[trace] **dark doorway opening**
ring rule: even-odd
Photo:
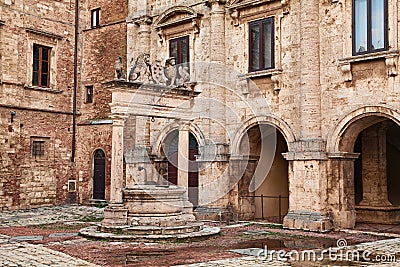
[[[106,160],[104,151],[101,149],[97,149],[94,154],[94,160],[93,158],[94,163],[93,170],[93,199],[104,200],[105,198],[105,168]]]
[[[198,144],[196,138],[192,135],[194,134],[189,133],[189,164],[188,185],[188,194],[189,200],[193,205],[195,209],[198,205],[198,201],[199,189],[198,191],[199,181],[198,164],[195,157],[198,153]]]

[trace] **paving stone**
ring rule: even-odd
[[[9,242],[13,242],[28,241],[36,241],[43,240],[44,237],[42,236],[18,236],[10,238]]]
[[[77,233],[53,233],[55,234],[51,234],[47,237],[53,238],[62,237],[71,237],[80,235]]]

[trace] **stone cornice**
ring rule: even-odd
[[[64,38],[63,36],[52,33],[37,29],[31,28],[27,27],[29,28],[25,28],[26,32],[28,32],[36,34],[41,35],[52,38],[58,39],[60,40]]]

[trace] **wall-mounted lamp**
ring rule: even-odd
[[[14,120],[14,116],[16,115],[16,112],[15,111],[11,111],[10,113],[11,117],[10,121],[11,121],[12,124]]]
[[[155,122],[155,119],[153,115],[151,118],[151,122]]]

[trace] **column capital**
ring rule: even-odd
[[[152,23],[152,19],[151,17],[147,15],[145,15],[135,18],[134,19],[134,23],[140,26],[146,26],[151,24]]]
[[[211,8],[212,9],[212,13],[225,13],[224,6],[226,3],[226,1],[224,0],[207,0],[205,3],[206,6]]]
[[[121,126],[123,127],[125,123],[125,118],[126,120],[127,116],[122,114],[113,114],[110,116],[113,121],[113,126]]]

